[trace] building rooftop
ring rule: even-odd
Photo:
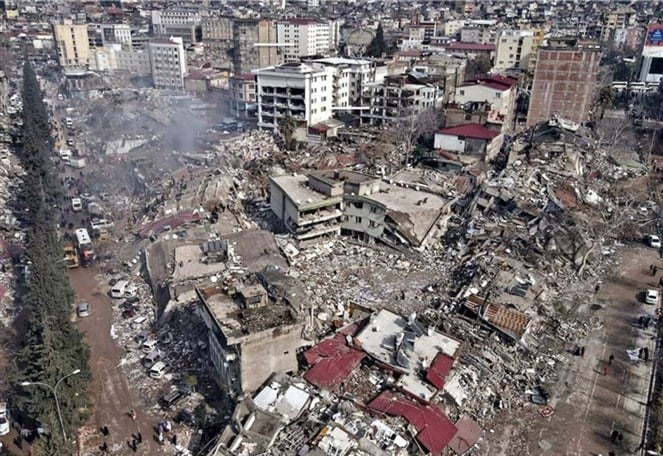
[[[300,175],[283,175],[270,177],[270,180],[283,191],[286,196],[295,204],[300,211],[320,207],[337,204],[342,200],[342,196],[332,197],[323,194],[312,189],[308,185],[308,177],[302,174]]]
[[[437,131],[436,134],[469,137],[470,138],[491,140],[500,134],[496,131],[490,130],[478,124],[466,124],[442,129]]]
[[[224,292],[223,288],[215,287],[208,287],[204,288],[197,288],[198,293],[230,345],[239,343],[243,337],[249,335],[279,327],[290,326],[296,324],[297,320],[293,315],[287,305],[271,302],[263,306],[245,309]]]
[[[416,319],[416,315],[404,317],[384,309],[373,316],[367,326],[358,333],[355,338],[355,344],[361,347],[367,354],[401,372],[410,373],[426,364],[430,365],[439,353],[443,353],[455,359],[461,342],[435,330],[422,328]]]
[[[457,51],[494,51],[497,47],[493,44],[487,43],[487,44],[467,42],[454,42],[445,46],[446,50]]]
[[[401,234],[407,236],[411,242],[417,245],[421,243],[439,218],[442,211],[450,202],[438,195],[409,188],[381,183],[380,191],[366,196],[365,197],[384,206],[387,214],[398,227]]]

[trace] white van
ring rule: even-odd
[[[138,316],[140,317],[136,317],[130,324],[130,327],[133,329],[137,329],[141,327],[145,322],[147,319],[147,317],[143,316]]]
[[[66,117],[65,119],[65,123],[66,127],[71,128],[73,125],[73,121],[70,117]]]
[[[155,340],[150,340],[146,341],[142,344],[141,349],[146,354],[151,352],[155,349],[157,345],[157,341]]]
[[[158,379],[163,377],[165,373],[166,369],[166,365],[162,361],[158,361],[151,367],[149,371],[149,375],[151,378]]]
[[[81,211],[83,208],[83,204],[81,198],[72,198],[71,200],[72,210],[75,212]]]
[[[111,287],[110,294],[111,298],[117,299],[124,298],[125,296],[125,291],[128,285],[129,285],[128,281],[124,280],[121,280]]]

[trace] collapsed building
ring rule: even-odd
[[[384,182],[378,178],[346,170],[312,172],[307,175],[284,175],[270,177],[270,201],[272,210],[287,230],[300,242],[328,235],[347,234],[366,242],[378,241],[398,247],[423,248],[430,240],[444,231],[445,222],[453,202],[420,187]]]

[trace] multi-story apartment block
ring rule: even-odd
[[[229,95],[231,116],[242,118],[249,118],[252,112],[254,115],[257,108],[256,83],[256,74],[236,74],[231,77],[229,81]]]
[[[273,22],[268,20],[248,19],[234,20],[233,33],[233,65],[234,73],[239,74],[245,74],[257,69],[280,65],[283,61],[283,59],[279,45],[277,43],[277,36],[276,27]]]
[[[113,44],[119,44],[131,48],[132,42],[131,27],[127,24],[101,24],[101,31],[102,45]]]
[[[89,51],[88,30],[87,25],[81,24],[73,24],[69,22],[54,24],[53,27],[54,40],[57,48],[59,62],[62,67],[87,67],[89,59]]]
[[[291,117],[301,126],[310,126],[332,118],[334,69],[321,63],[297,63],[293,62],[274,67],[257,70],[258,126],[262,128],[277,128],[281,120],[287,117]]]
[[[494,129],[505,132],[510,130],[513,125],[515,106],[517,95],[517,80],[509,77],[493,76],[466,81],[456,87],[454,97],[454,103],[456,107],[464,106],[468,103],[476,104],[480,103],[484,103],[487,112],[486,117],[486,123]]]
[[[328,23],[324,23],[314,19],[292,18],[277,23],[277,39],[279,44],[283,46],[282,50],[285,62],[297,62],[303,57],[328,54],[330,49],[336,46],[330,39],[330,27]]]
[[[589,112],[593,100],[600,60],[602,55],[601,48],[597,45],[590,42],[583,43],[575,38],[561,38],[549,41],[548,46],[539,48],[536,66],[530,99],[530,104],[527,119],[527,125],[533,125],[540,121],[549,119],[554,116],[558,116],[574,122],[584,122],[589,120]]]
[[[364,85],[375,81],[375,73],[372,62],[365,60],[329,57],[312,61],[326,66],[333,71],[332,80],[332,100],[334,111],[343,111],[344,108],[360,107],[362,88]]]
[[[233,38],[233,21],[231,17],[206,17],[201,22],[202,39],[205,41],[231,41]]]
[[[394,75],[386,76],[383,82],[375,82],[364,85],[361,98],[363,106],[367,108],[360,112],[362,124],[371,125],[379,125],[411,116],[424,109],[436,107],[442,103],[443,93],[436,85],[421,83],[415,76],[407,75]]]
[[[90,70],[102,72],[105,71],[113,71],[118,69],[117,62],[117,52],[122,46],[118,44],[110,44],[104,47],[98,47],[90,50],[88,66]]]
[[[496,31],[496,20],[473,20],[468,23],[467,26],[463,27],[460,32],[460,41],[470,43],[493,44],[495,43]]]
[[[605,16],[603,25],[601,31],[601,41],[605,43],[610,40],[611,34],[617,29],[625,28],[634,25],[637,14],[633,8],[626,6],[621,6],[612,11],[607,12]]]
[[[169,39],[160,39],[150,42],[149,47],[150,62],[154,86],[158,88],[179,89],[183,88],[184,82],[184,75],[186,72],[186,58],[181,38],[174,37]]]
[[[116,52],[116,58],[117,70],[127,72],[137,76],[147,76],[151,74],[151,65],[149,49],[140,49],[138,50],[120,50]]]
[[[531,54],[534,37],[534,33],[530,31],[510,30],[500,31],[497,41],[496,48],[496,54],[494,68],[496,71],[511,69],[516,69],[527,70],[529,66],[529,61]]]

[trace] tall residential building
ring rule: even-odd
[[[642,82],[655,83],[660,83],[663,79],[663,24],[650,24],[647,29],[645,36],[640,58],[639,73],[638,81]]]
[[[101,33],[102,43],[104,46],[108,44],[120,44],[124,46],[131,47],[132,41],[131,30],[129,24],[101,24]]]
[[[329,57],[312,61],[326,66],[332,70],[332,101],[333,107],[336,112],[343,111],[343,108],[360,107],[362,89],[365,85],[375,81],[375,70],[371,61],[366,60]]]
[[[81,24],[73,24],[69,22],[53,24],[53,31],[55,43],[57,47],[59,62],[62,67],[86,67],[89,59],[89,51],[88,30],[87,25]]]
[[[199,9],[168,9],[166,10],[158,10],[152,11],[151,21],[154,34],[158,36],[172,36],[181,37],[185,43],[191,43],[198,42],[199,38],[201,19],[201,15]]]
[[[242,74],[249,73],[253,70],[280,65],[283,61],[280,46],[277,45],[277,37],[276,26],[272,21],[255,19],[242,19],[235,20],[233,28],[233,69],[235,74]]]
[[[495,70],[518,69],[526,70],[528,69],[534,38],[534,33],[530,31],[510,30],[504,30],[499,33],[496,46],[496,54],[494,68]]]
[[[292,18],[278,22],[277,31],[278,43],[283,45],[282,50],[285,62],[298,62],[302,57],[320,55],[327,55],[331,48],[335,47],[335,43],[332,43],[330,39],[330,24],[321,22],[316,19]]]
[[[205,41],[231,41],[233,37],[233,19],[230,17],[208,17],[201,20],[202,39]]]
[[[293,62],[274,67],[257,70],[258,127],[272,129],[277,128],[280,121],[286,117],[292,117],[299,126],[310,126],[332,118],[334,69],[319,63],[312,62],[306,63],[297,63]]]
[[[184,84],[184,75],[186,72],[186,57],[184,51],[182,38],[175,37],[168,39],[160,39],[151,41],[149,45],[149,50],[152,76],[154,86],[158,88],[177,89],[183,88]]]
[[[362,90],[362,105],[371,108],[360,111],[361,123],[367,125],[380,125],[406,118],[422,110],[440,106],[443,100],[443,92],[436,86],[422,82],[412,75],[406,74],[402,75],[394,75],[385,77],[384,81],[366,84]]]
[[[602,55],[601,48],[593,43],[582,43],[576,38],[562,38],[549,41],[547,46],[539,48],[527,119],[527,125],[533,125],[540,121],[544,121],[556,116],[576,122],[584,122],[589,120],[589,113],[595,91],[600,60]]]

